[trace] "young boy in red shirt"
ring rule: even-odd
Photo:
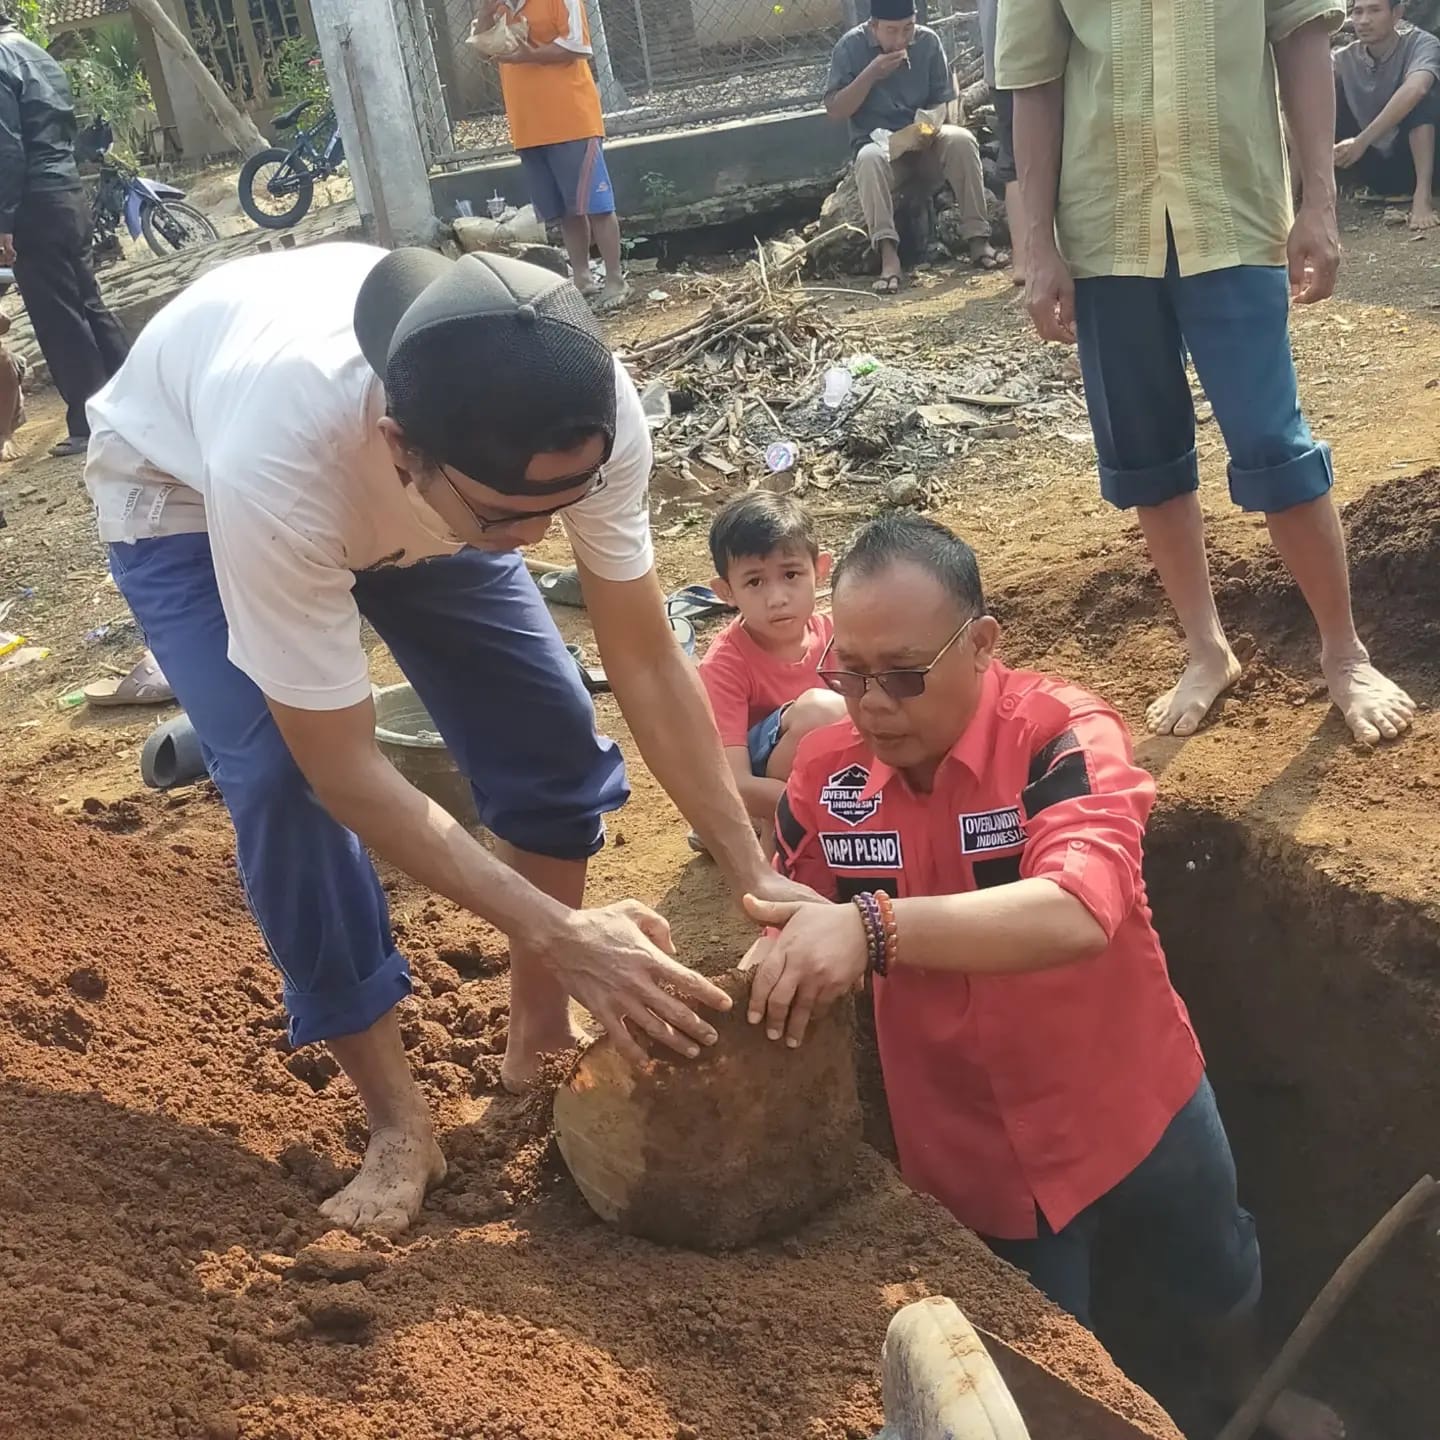
[[[845,715],[844,700],[822,686],[815,669],[833,633],[829,616],[815,614],[817,587],[827,578],[832,558],[819,549],[812,518],[797,500],[759,490],[731,502],[716,517],[709,532],[716,594],[741,612],[713,641],[698,667],[747,812],[769,829],[802,736]]]

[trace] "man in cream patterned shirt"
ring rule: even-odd
[[[1334,0],[1009,0],[998,17],[997,85],[1014,92],[1015,145],[1027,224],[1028,308],[1042,338],[1078,344],[1104,496],[1119,508],[1135,508],[1149,551],[1185,632],[1189,661],[1179,682],[1151,705],[1147,722],[1159,734],[1190,735],[1242,672],[1218,618],[1209,579],[1186,359],[1192,358],[1228,447],[1230,496],[1244,509],[1264,514],[1274,543],[1310,606],[1321,635],[1321,664],[1331,697],[1360,743],[1393,740],[1410,726],[1415,706],[1405,693],[1374,668],[1354,628],[1343,534],[1333,500],[1330,448],[1313,437],[1300,409],[1288,333],[1288,304],[1322,301],[1333,292],[1339,259],[1333,166],[1334,91],[1328,38],[1345,14]],[[1304,202],[1293,215],[1277,88],[1293,138]]]

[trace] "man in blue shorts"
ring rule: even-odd
[[[603,153],[604,124],[598,87],[590,68],[591,45],[583,0],[497,0],[489,14],[527,22],[528,41],[500,63],[500,78],[512,139],[523,167],[535,209],[547,225],[560,224],[576,284],[599,310],[613,309],[630,298],[621,263],[621,238],[613,193]],[[599,250],[607,271],[603,287],[595,291],[590,279],[589,259],[592,242]]]
[[[1320,664],[1331,698],[1359,743],[1393,740],[1410,727],[1416,707],[1406,693],[1371,665],[1352,613],[1344,537],[1334,502],[1331,450],[1312,435],[1300,408],[1288,330],[1289,305],[1319,302],[1333,293],[1340,258],[1334,172],[1335,90],[1328,37],[1345,17],[1339,0],[1230,0],[1223,24],[1207,21],[1207,6],[1167,3],[1153,26],[1149,1],[1005,0],[998,17],[997,84],[1014,92],[1015,146],[1027,225],[1027,306],[1042,338],[1077,344],[1105,496],[1115,507],[1135,509],[1152,559],[1184,631],[1189,660],[1179,681],[1149,706],[1148,724],[1157,734],[1191,735],[1242,672],[1217,613],[1209,577],[1187,361],[1192,359],[1228,448],[1230,496],[1243,510],[1263,514],[1273,543],[1312,611],[1320,636]],[[1278,97],[1285,105],[1304,201],[1293,215]]]

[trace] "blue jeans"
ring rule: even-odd
[[[1057,1233],[1038,1215],[1040,1234],[1035,1240],[986,1240],[994,1252],[1029,1274],[1034,1285],[1088,1328],[1091,1324],[1091,1271],[1094,1246],[1102,1226],[1124,1233],[1128,1246],[1140,1252],[1152,1272],[1179,1304],[1198,1318],[1219,1321],[1258,1302],[1261,1288],[1260,1254],[1253,1217],[1238,1204],[1234,1161],[1210,1083],[1206,1076],[1150,1154],[1126,1177]]]
[[[227,659],[228,632],[206,534],[191,534],[110,545],[111,572],[203,743],[207,769],[226,802],[236,831],[238,869],[244,893],[283,981],[293,1045],[364,1031],[410,992],[410,967],[394,946],[384,892],[360,840],[326,813],[296,765],[257,686]],[[522,850],[568,859],[585,858],[603,845],[603,816],[629,798],[623,760],[614,743],[596,734],[592,704],[520,556],[464,551],[455,556],[356,574],[355,593],[361,612],[374,625],[421,699],[472,786],[481,820],[493,833]]]
[[[1229,451],[1229,483],[1232,500],[1247,511],[1274,513],[1320,498],[1333,487],[1329,447],[1314,439],[1302,414],[1288,332],[1289,282],[1284,267],[1240,266],[1182,278],[1172,244],[1165,278],[1118,276],[1076,280],[1075,299],[1080,365],[1099,461],[1102,495],[1116,507],[1157,506],[1198,488],[1194,409],[1185,369],[1189,352]]]

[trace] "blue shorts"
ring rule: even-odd
[[[987,1240],[992,1250],[1029,1274],[1036,1287],[1089,1327],[1092,1254],[1101,1228],[1121,1232],[1128,1247],[1140,1253],[1148,1269],[1180,1306],[1196,1319],[1218,1321],[1258,1303],[1261,1287],[1261,1260],[1253,1217],[1238,1204],[1234,1161],[1208,1076],[1170,1124],[1152,1152],[1129,1175],[1057,1233],[1038,1215],[1040,1235],[1034,1240]]]
[[[229,634],[206,534],[184,534],[110,546],[111,572],[201,739],[207,768],[228,807],[237,835],[237,874],[282,980],[294,1046],[364,1031],[410,992],[410,969],[392,937],[384,889],[360,840],[325,811],[292,758],[260,690],[227,656]],[[407,567],[385,567],[355,574],[355,600],[412,684],[472,787],[480,818],[493,833],[523,851],[578,861],[603,844],[603,815],[622,806],[629,794],[622,759],[613,743],[596,735],[593,705],[520,555],[466,551]]]
[[[569,216],[611,215],[615,209],[614,196],[600,138],[590,138],[522,149],[518,152],[534,207],[541,219],[548,224]]]
[[[1182,278],[1172,243],[1165,278],[1117,276],[1076,280],[1075,304],[1080,361],[1105,498],[1119,508],[1159,505],[1198,488],[1194,408],[1185,366],[1189,353],[1229,450],[1229,487],[1233,501],[1247,511],[1273,513],[1318,499],[1332,489],[1333,473],[1328,445],[1315,441],[1301,412],[1288,332],[1289,280],[1284,267],[1240,266]]]
[[[781,739],[784,716],[789,707],[785,705],[777,709],[750,728],[747,738],[747,748],[753,776],[766,778],[769,762]]]

